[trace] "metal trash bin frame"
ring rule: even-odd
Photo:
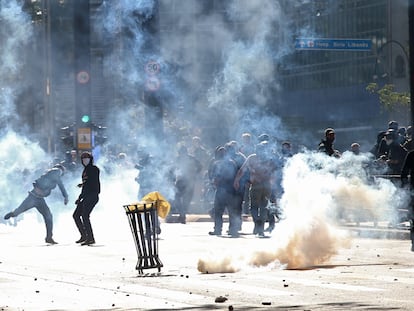
[[[156,202],[138,202],[138,203],[126,205],[123,206],[126,212],[134,240],[138,256],[138,260],[136,266],[139,274],[143,274],[143,269],[157,268],[159,273],[163,265],[158,254],[158,235],[156,227],[158,220],[158,216]]]

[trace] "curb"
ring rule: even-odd
[[[350,225],[344,227],[353,233],[355,233],[358,237],[363,238],[385,239],[406,240],[410,240],[410,232],[409,228],[403,229],[385,228],[361,227],[357,227]]]
[[[356,236],[362,238],[385,239],[410,240],[410,232],[408,224],[402,223],[398,228],[392,228],[388,227],[388,222],[380,223],[376,227],[371,223],[363,223],[358,226],[354,223],[343,223],[340,227],[351,232]],[[187,214],[186,219],[186,223],[201,222],[214,222],[210,215],[206,214]],[[178,223],[178,215],[171,215],[166,223]],[[247,215],[243,215],[243,221],[252,221],[251,216]],[[223,215],[223,223],[228,223],[228,215]]]

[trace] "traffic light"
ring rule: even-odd
[[[95,126],[94,129],[94,145],[103,145],[106,141],[107,140],[106,131],[107,128],[103,126]]]
[[[61,134],[60,137],[62,142],[65,147],[72,149],[74,146],[74,125],[71,125],[63,127],[60,130]]]
[[[81,117],[81,121],[84,123],[89,123],[90,121],[90,116],[88,115],[84,115]]]

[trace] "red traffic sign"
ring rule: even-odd
[[[160,64],[158,62],[154,61],[151,61],[147,63],[145,67],[145,71],[150,75],[155,75],[159,73],[160,69]]]
[[[77,81],[81,84],[85,84],[89,82],[90,77],[88,73],[89,72],[84,71],[80,71],[77,75]]]
[[[159,89],[160,85],[160,80],[156,77],[150,77],[146,80],[145,85],[146,89],[149,91],[155,91]]]

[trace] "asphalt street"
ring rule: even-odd
[[[258,238],[251,234],[252,224],[249,220],[243,224],[243,233],[240,238],[209,236],[213,223],[200,215],[191,215],[187,224],[163,223],[158,242],[160,258],[163,264],[160,272],[155,269],[147,269],[140,275],[135,269],[137,254],[131,231],[125,215],[96,225],[96,246],[80,246],[73,242],[77,239],[76,232],[64,235],[62,230],[57,230],[56,238],[60,244],[51,246],[42,241],[42,225],[30,219],[16,227],[0,225],[1,252],[0,259],[0,310],[346,310],[412,310],[414,306],[412,299],[414,292],[414,253],[410,251],[411,243],[407,238],[407,229],[373,228],[371,224],[362,224],[358,227],[349,224],[339,229],[349,234],[350,245],[335,250],[332,256],[317,264],[291,269],[273,257],[282,234],[277,229],[267,238]],[[255,265],[257,257],[270,259],[267,265]],[[211,271],[200,271],[200,263],[204,263]],[[109,225],[110,221],[119,223],[116,231]],[[59,223],[60,228],[71,227],[69,223]],[[384,232],[376,236],[374,232]]]

